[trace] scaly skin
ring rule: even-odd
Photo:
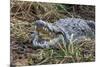
[[[35,23],[35,29],[37,28],[44,29],[49,33],[51,34],[49,35],[53,35],[54,33],[54,38],[49,40],[50,41],[47,41],[44,39],[39,38],[39,31],[35,30],[32,34],[33,38],[33,46],[36,47],[34,46],[38,47],[47,48],[54,47],[55,45],[57,46],[59,44],[63,44],[65,46],[69,44],[71,42],[69,41],[78,42],[82,39],[90,38],[91,39],[95,38],[95,25],[94,21],[85,20],[81,19],[73,18],[67,18],[65,19],[61,19],[53,23],[49,23],[42,20],[37,20]]]

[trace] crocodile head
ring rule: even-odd
[[[33,46],[45,48],[48,48],[52,46],[53,44],[53,46],[61,43],[65,43],[63,42],[64,40],[63,35],[61,34],[63,34],[59,28],[55,26],[51,23],[46,22],[41,20],[37,20],[34,25],[34,32],[32,33],[33,39]]]

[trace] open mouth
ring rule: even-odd
[[[33,45],[37,47],[49,48],[49,47],[58,43],[60,39],[59,34],[57,34],[54,32],[49,30],[48,27],[44,26],[40,26],[36,25],[34,26],[34,30],[36,33],[37,34],[33,33],[34,37],[33,38]]]
[[[53,32],[49,31],[47,27],[37,27],[37,25],[35,31],[39,32],[38,33],[38,37],[44,40],[49,41],[56,37],[56,34]]]
[[[41,20],[37,20],[35,24],[34,25],[34,33],[33,31],[32,36],[33,40],[32,40],[34,48],[35,47],[40,47],[44,48],[57,47],[57,45],[64,44],[62,45],[66,45],[66,43],[68,41],[64,41],[68,39],[66,39],[66,35],[62,29],[61,31],[61,28],[55,25]]]

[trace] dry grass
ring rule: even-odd
[[[61,46],[59,46],[59,49],[34,49],[32,46],[31,40],[31,36],[30,32],[34,31],[33,30],[33,24],[35,21],[36,20],[41,19],[49,22],[53,22],[61,18],[73,17],[91,20],[95,20],[95,7],[93,6],[88,6],[76,5],[54,4],[32,2],[18,1],[12,0],[11,3],[11,64],[14,65],[33,65],[50,64],[57,64],[66,63],[81,62],[85,62],[94,61],[95,59],[95,40],[86,40],[81,42],[77,44],[75,44],[71,43],[68,47],[64,48]]]

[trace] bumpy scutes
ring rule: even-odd
[[[63,44],[65,46],[69,44],[71,40],[72,41],[75,42],[79,42],[80,40],[90,38],[90,39],[94,39],[95,37],[95,25],[94,21],[86,20],[75,18],[67,18],[65,19],[61,19],[53,23],[49,23],[42,20],[37,20],[35,23],[34,29],[35,27],[35,29],[32,34],[33,41],[31,42],[33,42],[33,46],[36,47],[48,48],[53,47],[56,45],[57,46],[59,44]],[[39,37],[40,33],[41,32],[36,30],[37,28],[40,29],[42,29],[49,33],[49,36],[46,37],[54,36],[53,37],[53,38],[48,41],[45,39]]]

